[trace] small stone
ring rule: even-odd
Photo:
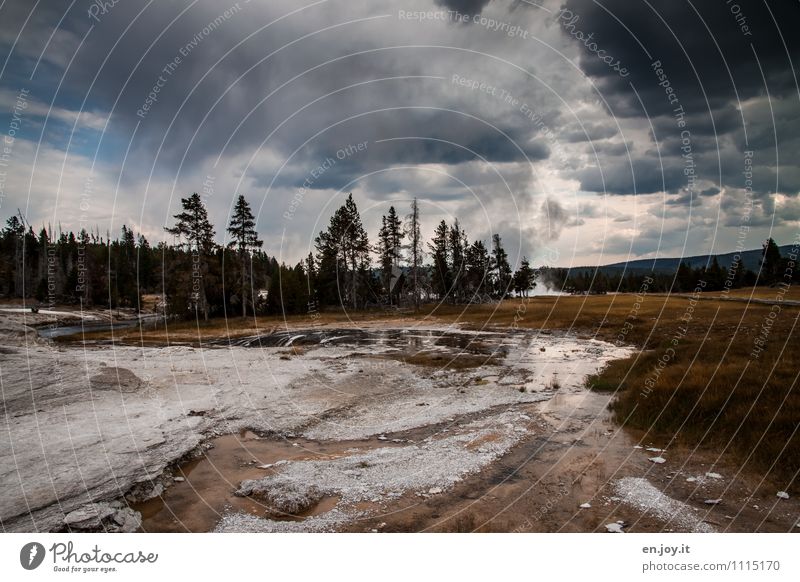
[[[380,435],[376,438],[381,441],[385,441],[389,438],[383,435]]]
[[[175,482],[184,482],[185,480],[185,478],[180,476],[177,476],[173,478],[174,483]]]
[[[788,493],[784,491],[780,491],[775,495],[779,498],[784,499],[789,499],[789,497],[790,497]]]
[[[588,503],[584,503],[580,504],[579,508],[586,509],[591,508],[591,504],[587,502]]]
[[[662,464],[666,462],[666,461],[667,460],[662,457],[658,456],[657,457],[653,457],[649,459],[652,462],[656,464]]]
[[[720,498],[716,499],[706,499],[704,502],[705,504],[710,505],[716,505],[722,502],[722,499]]]
[[[707,472],[705,476],[714,479],[720,479],[724,478],[719,474],[714,472]]]
[[[693,477],[688,477],[687,479],[686,477],[686,482],[690,482],[690,483],[698,481],[697,480],[697,478]]]
[[[605,525],[607,532],[614,533],[624,533],[623,531],[623,527],[621,524],[617,523],[610,523]]]
[[[442,493],[442,488],[438,487],[433,487],[428,490],[429,495],[430,494],[433,495]]]
[[[90,529],[100,527],[102,520],[114,514],[115,510],[106,503],[91,503],[71,512],[64,517],[64,523],[71,527],[79,529]]]

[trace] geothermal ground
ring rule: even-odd
[[[0,311],[2,401],[4,406],[0,438],[0,522],[4,531],[651,531],[788,531],[797,517],[796,504],[754,484],[751,478],[701,452],[662,448],[612,424],[605,410],[611,396],[587,391],[584,380],[612,360],[628,356],[632,349],[569,334],[501,327],[472,330],[453,325],[392,321],[286,328],[269,333],[193,345],[121,345],[107,341],[54,342],[33,329],[59,314],[30,314]]]

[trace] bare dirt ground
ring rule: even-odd
[[[0,442],[0,523],[4,531],[515,531],[606,531],[607,525],[622,522],[623,531],[792,531],[799,517],[797,500],[777,498],[775,489],[752,474],[738,474],[737,464],[702,451],[660,447],[614,425],[605,409],[610,396],[585,390],[584,378],[631,349],[562,332],[519,331],[501,325],[478,332],[438,323],[375,319],[353,327],[334,321],[310,329],[297,325],[266,336],[237,335],[237,341],[199,346],[116,345],[105,342],[57,343],[39,338],[31,327],[53,316],[0,312],[0,334],[3,338],[0,380],[4,410]]]

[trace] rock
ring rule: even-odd
[[[140,513],[130,508],[126,507],[116,512],[113,518],[114,523],[119,527],[115,529],[110,527],[109,531],[115,531],[118,533],[132,533],[138,530],[141,526],[142,521]]]
[[[657,453],[663,452],[663,449],[659,448],[652,447],[648,447],[647,449],[646,447],[646,451],[653,452],[659,452]]]
[[[103,519],[113,515],[116,511],[107,503],[101,502],[99,503],[91,503],[71,512],[64,517],[64,524],[71,528],[82,529],[92,529],[100,527]]]
[[[713,472],[708,472],[704,475],[706,475],[706,477],[714,479],[723,479],[723,476],[717,473]]]
[[[380,435],[376,438],[381,441],[385,441],[389,439],[387,437],[383,435]]]
[[[652,462],[656,464],[662,464],[666,462],[666,461],[667,460],[662,457],[658,456],[657,457],[653,457],[649,459]]]
[[[428,490],[428,493],[432,495],[439,494],[443,492],[443,489],[440,487],[433,487]]]
[[[323,496],[320,490],[314,486],[305,487],[296,483],[274,484],[268,483],[261,480],[247,480],[242,482],[240,488],[234,493],[238,496],[252,496],[263,500],[269,505],[268,510],[278,513],[296,515],[314,507],[321,500]]]
[[[616,523],[610,523],[605,525],[607,532],[614,533],[624,533],[623,530],[623,525],[615,522]]]
[[[180,476],[177,476],[173,478],[174,483],[175,482],[184,482],[185,480],[185,478]]]
[[[100,373],[90,378],[90,383],[93,390],[110,390],[119,392],[130,393],[136,392],[144,386],[144,382],[130,370],[125,368],[111,367],[103,367]]]
[[[784,491],[780,491],[775,495],[779,498],[784,499],[789,499],[790,497],[788,493]]]
[[[697,480],[697,478],[693,477],[688,477],[687,479],[686,477],[686,482],[690,482],[690,483],[698,481]]]
[[[288,464],[290,462],[287,460],[280,460],[273,463],[267,464],[258,465],[258,468],[263,469],[268,469]]]
[[[580,504],[579,508],[586,509],[591,508],[591,504],[587,502],[588,503],[584,503]]]
[[[716,505],[722,502],[722,499],[720,498],[716,499],[706,499],[704,502],[705,504],[710,505]]]

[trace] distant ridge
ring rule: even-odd
[[[736,255],[740,255],[741,267],[745,270],[758,271],[762,250],[760,248],[739,252],[732,252],[716,255],[700,255],[695,256],[651,259],[639,259],[600,266],[582,266],[568,268],[572,272],[578,272],[587,270],[592,271],[596,270],[608,274],[617,274],[623,271],[636,274],[644,272],[673,273],[677,270],[681,263],[685,263],[694,269],[710,266],[715,256],[720,266],[724,268],[730,268]],[[778,248],[782,256],[786,256],[790,251],[793,245],[783,245]]]

